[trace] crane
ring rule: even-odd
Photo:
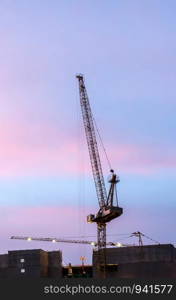
[[[123,209],[118,206],[118,201],[116,188],[116,184],[120,181],[118,176],[114,172],[114,170],[110,170],[111,175],[109,180],[110,186],[109,191],[107,196],[107,194],[100,159],[94,126],[93,116],[92,113],[84,81],[83,74],[79,74],[75,76],[78,80],[79,86],[80,101],[85,132],[86,136],[92,170],[98,201],[99,205],[99,209],[97,215],[91,214],[87,216],[87,221],[92,224],[93,222],[97,224],[97,242],[91,241],[69,240],[64,239],[48,238],[26,237],[16,236],[12,236],[11,239],[28,240],[55,242],[75,243],[84,244],[90,244],[97,247],[98,258],[97,267],[97,271],[99,272],[102,266],[102,272],[105,278],[106,256],[106,246],[115,246],[119,247],[126,246],[132,246],[119,243],[106,242],[106,224],[112,220],[118,217],[123,213]]]
[[[20,236],[11,236],[10,239],[17,240],[24,240],[29,242],[34,241],[50,242],[55,243],[68,243],[81,244],[90,245],[94,247],[97,247],[97,243],[96,241],[80,240],[65,239],[61,238],[52,238],[38,237]],[[129,244],[125,244],[118,242],[107,242],[106,244],[107,246],[118,247],[129,247],[133,245]]]
[[[114,170],[110,169],[111,177],[109,181],[110,185],[109,193],[107,194],[103,175],[99,153],[98,148],[95,131],[94,125],[94,121],[86,89],[84,81],[84,78],[82,74],[77,74],[76,77],[78,79],[79,87],[80,102],[83,120],[86,137],[90,159],[95,186],[99,205],[99,209],[97,215],[91,214],[87,216],[87,220],[90,224],[93,222],[97,224],[97,236],[98,258],[97,270],[99,273],[101,265],[105,278],[106,254],[105,250],[106,246],[106,224],[112,220],[118,217],[123,213],[123,209],[118,206],[118,202],[114,203],[115,196],[117,202],[117,198],[116,185],[119,181],[119,177],[114,173]]]

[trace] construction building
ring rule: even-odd
[[[106,248],[106,278],[147,278],[151,279],[166,278],[176,278],[176,248],[170,244],[162,244],[158,245],[135,246],[114,248]],[[71,278],[73,277],[78,278],[82,277],[89,278],[91,277],[96,278],[101,275],[97,272],[97,267],[98,251],[94,250],[93,253],[93,265],[74,265],[62,266],[62,255],[61,251],[52,251],[48,252],[40,249],[35,249],[33,250],[22,250],[10,251],[6,254],[0,255],[0,278],[39,278],[43,277],[48,278]],[[103,265],[102,272],[104,272],[104,267]],[[100,267],[100,271],[101,273],[101,265]]]
[[[118,278],[148,278],[152,279],[157,278],[176,278],[176,248],[171,244],[160,244],[158,245],[154,245],[136,246],[117,248],[106,248],[106,277],[109,278],[117,277]],[[99,276],[97,273],[97,267],[98,251],[93,251],[93,277],[95,278]]]
[[[16,278],[20,277],[35,278],[45,277],[54,278],[62,278],[62,255],[61,251],[53,251],[49,252],[39,249],[35,249],[33,250],[23,250],[9,251],[8,254],[0,255],[0,278]]]

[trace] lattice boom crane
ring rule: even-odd
[[[60,242],[67,243],[90,244],[94,246],[97,246],[99,255],[98,263],[98,267],[103,266],[105,272],[106,259],[105,254],[105,250],[106,246],[118,246],[116,247],[131,246],[129,245],[125,245],[120,243],[106,242],[106,224],[115,218],[119,217],[123,213],[123,209],[118,206],[118,201],[117,197],[116,184],[120,181],[118,176],[114,172],[111,168],[111,177],[109,181],[110,185],[109,191],[107,196],[107,194],[100,159],[94,126],[93,117],[86,89],[84,82],[83,74],[76,75],[78,80],[79,86],[80,101],[82,113],[83,120],[86,136],[89,153],[96,190],[99,205],[99,209],[96,215],[91,214],[87,217],[87,221],[91,223],[93,222],[97,223],[97,242],[89,241],[72,240],[51,238],[24,237],[20,236],[12,236],[11,239],[26,240],[30,241],[32,240],[37,241]]]
[[[118,177],[113,170],[110,170],[111,173],[110,186],[108,197],[107,194],[103,174],[101,164],[96,137],[94,125],[93,117],[85,85],[83,75],[79,74],[75,76],[78,80],[79,86],[80,101],[82,113],[83,120],[86,136],[89,153],[92,169],[96,190],[99,206],[100,207],[98,213],[95,215],[92,214],[87,217],[87,221],[91,223],[92,222],[97,222],[97,241],[98,251],[106,247],[106,223],[110,221],[115,218],[119,217],[123,212],[122,208],[118,206],[118,203],[114,204],[114,198],[117,197],[116,188],[116,183],[120,181]],[[105,264],[105,260],[103,263]]]

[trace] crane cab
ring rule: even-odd
[[[106,223],[118,217],[123,213],[123,209],[121,207],[117,207],[113,206],[111,207],[105,207],[95,215],[91,214],[87,216],[87,222],[90,223],[96,222],[97,223]]]

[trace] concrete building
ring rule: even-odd
[[[106,248],[106,276],[109,278],[117,277],[118,278],[176,278],[176,249],[173,245],[169,244],[162,244],[158,245],[134,246],[129,247],[115,248]],[[97,268],[98,251],[93,251],[93,277],[98,277]],[[100,277],[102,271],[100,267]]]
[[[8,260],[8,254],[3,254],[1,255],[0,256],[0,278],[6,278],[7,276]]]
[[[151,279],[166,278],[176,278],[176,248],[172,244],[156,245],[136,246],[116,248],[106,248],[106,277],[109,278],[147,278]],[[0,278],[42,278],[40,277],[49,278],[56,278],[89,277],[98,278],[97,266],[98,252],[93,250],[93,266],[89,265],[85,265],[73,266],[70,264],[64,267],[62,265],[62,253],[59,251],[52,251],[48,252],[40,249],[35,249],[31,250],[22,250],[10,251],[6,254],[0,255]],[[100,271],[99,275],[101,276],[103,272],[100,267]]]
[[[59,251],[55,251],[49,252],[39,249],[35,249],[33,250],[23,250],[9,251],[8,254],[0,255],[0,278],[17,278],[24,277],[28,278],[53,277],[62,278],[62,253]]]
[[[46,253],[48,253],[48,277],[51,278],[61,278],[62,276],[62,255],[61,251],[51,251]]]

